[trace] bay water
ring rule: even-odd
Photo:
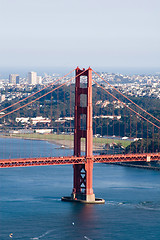
[[[45,166],[12,168],[0,169],[0,240],[14,239],[15,240],[23,240],[70,239],[77,240],[81,239],[96,240],[106,239],[109,240],[128,240],[136,239],[143,240],[160,239],[160,172],[156,171],[106,164],[94,164],[94,175],[93,186],[96,197],[105,198],[105,205],[85,205],[76,203],[62,202],[60,197],[71,195],[73,180],[73,169],[72,165],[62,166]],[[61,149],[57,146],[46,141],[0,138],[0,158],[31,157],[72,155],[72,150],[68,149]]]

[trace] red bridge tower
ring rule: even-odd
[[[74,177],[73,181],[74,181],[73,191],[70,197],[63,197],[62,200],[65,201],[76,201],[86,203],[104,203],[104,199],[95,198],[95,193],[94,195],[92,186],[93,172],[93,141],[92,118],[92,69],[88,68],[85,72],[85,69],[81,70],[77,66],[76,72],[75,95],[75,117],[74,122],[75,120],[74,139],[74,154],[77,158],[81,156],[81,147],[82,137],[85,141],[85,155],[87,162],[84,164],[74,164],[73,167],[74,173]],[[87,87],[81,87],[81,76],[87,76]],[[83,130],[81,126],[82,116],[85,121],[85,126]],[[82,96],[83,100],[86,104],[85,106],[82,106]]]

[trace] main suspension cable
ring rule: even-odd
[[[160,122],[160,120],[159,119],[155,117],[151,114],[139,106],[126,96],[117,89],[102,77],[96,72],[92,69],[93,72],[100,78],[105,82],[112,88],[115,90],[125,98],[137,107],[150,116],[159,122]]]
[[[16,105],[19,103],[20,103],[26,100],[31,97],[32,97],[38,93],[49,87],[53,85],[57,82],[61,80],[65,77],[72,73],[74,70],[75,72],[75,69],[71,71],[62,77],[61,77],[53,82],[49,84],[43,88],[28,96],[26,98],[22,99],[15,103],[11,104],[11,105],[0,110],[0,112],[7,110],[7,109]]]
[[[38,100],[47,95],[53,92],[66,84],[70,82],[74,79],[82,74],[88,70],[85,70],[79,74],[78,75],[73,77],[64,83],[48,92],[37,98],[28,103],[25,104],[19,107],[18,108],[11,111],[1,116],[0,115],[0,119],[11,114],[12,113],[18,111],[18,110],[23,108]]]
[[[92,81],[96,84],[102,89],[105,91],[114,98],[118,101],[120,102],[126,107],[136,114],[140,117],[154,126],[159,129],[160,129],[160,127],[153,123],[149,120],[144,117],[140,114],[128,106],[126,106],[128,105],[124,103],[116,97],[111,93],[108,91],[94,80],[92,78]]]

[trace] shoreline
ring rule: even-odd
[[[9,138],[18,139],[29,140],[46,141],[52,144],[53,144],[57,145],[57,149],[73,149],[74,147],[73,137],[72,139],[56,139],[40,138],[42,139],[35,137],[26,137],[22,136],[8,135],[0,135],[0,138]],[[126,162],[122,163],[111,163],[111,164],[128,167],[139,168],[151,170],[155,170],[160,171],[160,167],[155,166],[151,166],[141,165],[134,163],[135,164],[129,163],[125,163]],[[95,146],[94,142],[93,144],[93,152],[103,151],[103,145],[99,143],[99,145]],[[82,140],[81,147],[81,151],[84,152],[85,152],[85,146],[83,141]],[[57,135],[60,136],[61,138],[61,135]],[[45,136],[47,136],[46,134]]]
[[[147,165],[149,166],[145,165],[141,165],[134,163],[135,164],[129,163],[124,163],[126,162],[122,163],[111,163],[113,164],[126,167],[138,168],[145,169],[149,170],[160,171],[160,167],[158,166],[153,166],[149,165],[151,166]]]
[[[72,140],[70,139],[50,139],[44,138],[38,139],[40,138],[28,137],[11,135],[5,136],[7,135],[0,135],[1,138],[11,138],[18,139],[29,140],[46,141],[52,144],[54,144],[60,146],[65,146],[62,148],[67,149],[73,149],[74,147],[74,142],[72,138]],[[96,145],[93,143],[93,151],[103,150],[103,146],[102,144]],[[82,145],[81,147],[81,151],[85,152],[85,146],[83,141],[81,144]]]

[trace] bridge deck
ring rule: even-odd
[[[0,162],[0,168],[17,167],[35,166],[54,165],[58,165],[77,164],[84,164],[87,162],[87,158],[85,156],[77,157],[71,156],[67,156],[69,157],[53,157],[33,158],[27,158],[7,159],[1,159]],[[94,163],[106,163],[125,162],[144,161],[148,162],[153,161],[160,161],[160,153],[144,153],[142,154],[126,154],[106,155],[94,155],[92,159]]]

